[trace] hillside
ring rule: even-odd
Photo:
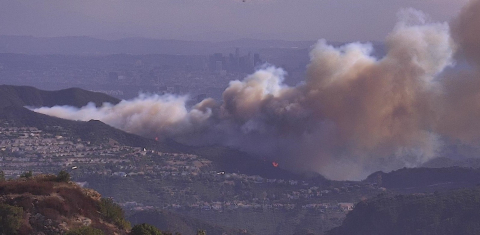
[[[438,157],[440,158],[435,158],[423,164],[422,163],[422,167],[431,168],[439,168],[452,167],[456,166],[457,167],[476,168],[480,168],[480,159],[474,158],[454,159],[452,159],[444,157]]]
[[[241,234],[246,232],[254,234],[320,234],[341,224],[348,211],[344,206],[375,196],[382,192],[403,194],[442,191],[463,187],[472,187],[480,183],[480,170],[460,167],[401,169],[388,173],[376,172],[362,182],[330,181],[317,174],[297,174],[275,167],[269,161],[221,146],[186,146],[171,140],[157,141],[121,131],[96,120],[84,122],[67,120],[36,113],[24,107],[24,105],[56,105],[59,97],[70,97],[57,103],[80,106],[91,101],[100,104],[109,98],[104,95],[94,94],[78,89],[59,91],[42,91],[29,87],[0,86],[7,93],[0,95],[0,102],[7,105],[0,107],[0,123],[2,130],[2,168],[12,179],[23,172],[31,170],[37,173],[53,172],[61,169],[68,170],[74,179],[112,199],[127,210],[132,221],[137,223],[148,222],[166,230],[191,234],[197,229],[204,229],[210,234]],[[70,90],[78,95],[57,95]],[[15,213],[18,208],[6,208]],[[58,182],[49,182],[54,185]]]
[[[192,147],[185,152],[196,154],[212,161],[215,168],[215,170],[228,172],[239,173],[250,175],[259,175],[266,178],[289,179],[304,179],[315,180],[318,182],[328,181],[323,176],[314,173],[310,174],[298,174],[279,168],[272,167],[272,163],[269,161],[264,161],[240,151],[225,147],[219,146],[205,146],[203,147]]]
[[[15,126],[25,126],[34,127],[49,132],[55,133],[60,131],[67,134],[72,137],[78,138],[100,144],[103,143],[107,143],[110,139],[114,140],[120,144],[136,147],[146,147],[152,149],[156,149],[160,151],[177,151],[184,146],[174,142],[159,143],[153,140],[145,138],[116,129],[99,121],[93,120],[87,122],[66,120],[37,113],[23,107],[13,105],[8,107],[0,108],[0,120],[3,120]]]
[[[171,230],[181,227],[189,228],[187,235],[197,227],[204,228],[210,233],[217,231],[232,231],[236,234],[243,229],[255,234],[291,234],[304,228],[318,232],[323,231],[339,225],[346,213],[337,208],[337,199],[343,202],[352,202],[366,195],[376,195],[379,189],[357,186],[344,182],[332,182],[316,174],[305,175],[295,174],[274,166],[269,161],[221,146],[211,146],[195,147],[182,145],[171,140],[157,141],[124,132],[96,120],[84,122],[67,120],[36,113],[22,106],[30,99],[19,98],[21,105],[13,104],[0,108],[0,120],[2,140],[0,155],[4,160],[2,169],[12,178],[26,171],[31,170],[36,173],[54,172],[61,169],[69,171],[74,179],[96,190],[106,197],[111,197],[131,213],[140,210],[170,210],[159,214],[167,219],[158,223]],[[305,205],[317,203],[321,197],[323,202],[328,201],[328,216],[323,216],[319,206],[308,210]],[[322,221],[311,227],[306,226],[308,221]],[[23,97],[12,94],[8,97]],[[355,190],[356,194],[345,194]],[[222,203],[218,210],[218,202]]]
[[[142,38],[127,38],[115,40],[105,40],[88,37],[77,36],[67,37],[51,37],[47,38],[43,37],[19,36],[0,36],[0,53],[45,54],[77,54],[81,55],[116,54],[147,54],[198,55],[207,54],[230,50],[234,48],[239,47],[251,50],[257,50],[263,48],[308,48],[316,42],[314,41],[294,41],[241,39],[237,40],[220,42],[198,41],[169,40]]]
[[[424,195],[406,195],[390,196],[380,195],[375,198],[360,202],[356,206],[354,210],[349,213],[341,226],[330,231],[326,234],[333,235],[402,235],[406,234],[417,235],[445,235],[454,234],[471,235],[480,233],[480,222],[478,219],[480,216],[480,188],[469,189]]]
[[[67,182],[63,180],[60,176],[49,175],[29,176],[27,175],[23,178],[0,182],[0,234],[62,234],[88,230],[97,231],[97,234],[126,234],[130,226],[123,217],[123,212],[107,199],[101,199],[101,195],[92,190],[82,188],[71,182]],[[112,213],[115,209],[119,210],[117,214]]]
[[[432,192],[436,190],[441,190],[476,186],[480,181],[480,169],[457,167],[449,167],[445,168],[404,168],[387,173],[381,172],[376,172],[367,177],[364,181],[366,183],[376,184],[377,186],[398,191],[410,193],[419,192]]]
[[[273,168],[270,162],[266,162],[242,152],[219,146],[195,147],[186,146],[169,139],[160,142],[125,132],[107,125],[105,123],[95,120],[91,120],[87,122],[66,120],[34,112],[23,106],[44,106],[67,105],[78,107],[83,106],[90,102],[100,105],[105,102],[118,103],[118,99],[109,96],[101,93],[91,92],[77,88],[73,88],[56,91],[44,91],[31,87],[0,85],[0,120],[4,120],[16,126],[25,126],[34,127],[46,131],[56,132],[59,127],[70,136],[97,143],[108,143],[111,139],[122,145],[145,148],[165,152],[171,152],[190,153],[197,154],[213,161],[213,170],[233,172],[248,174],[259,175],[263,177],[278,178],[300,178],[303,177],[289,172],[280,168]],[[319,175],[319,180],[324,180]]]
[[[185,147],[173,141],[168,141],[161,143],[116,129],[101,122],[93,120],[86,122],[66,120],[34,112],[24,107],[25,106],[39,107],[44,106],[67,105],[77,107],[81,107],[91,102],[99,106],[105,102],[114,103],[120,102],[120,100],[102,93],[92,92],[77,88],[72,88],[55,91],[46,91],[37,89],[33,87],[23,86],[0,85],[0,120],[4,120],[15,126],[25,126],[36,127],[43,130],[48,130],[54,127],[59,127],[75,137],[98,143],[104,143],[112,139],[116,141],[120,144],[138,147],[144,147],[166,151],[177,151]]]
[[[97,106],[99,106],[105,102],[115,104],[121,101],[119,99],[97,92],[92,92],[77,88],[72,88],[55,91],[46,91],[27,86],[20,86],[0,85],[0,108],[11,106],[28,106],[37,107],[46,106],[51,107],[57,105],[67,105],[76,107],[80,107],[84,106],[90,102],[92,102]]]
[[[250,234],[246,230],[232,229],[210,224],[197,219],[196,219],[182,215],[168,211],[160,210],[155,211],[146,211],[138,212],[127,217],[129,221],[135,224],[146,223],[153,225],[163,231],[174,231],[178,232],[182,234],[195,234],[198,229],[206,230],[208,235],[220,235],[227,234],[231,235],[242,234]]]

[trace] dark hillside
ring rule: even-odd
[[[101,93],[91,92],[76,88],[72,88],[58,91],[43,91],[32,87],[22,86],[14,86],[0,85],[0,120],[5,120],[17,126],[28,126],[37,128],[46,131],[57,131],[60,126],[60,132],[66,132],[69,136],[97,143],[108,143],[111,139],[123,145],[146,148],[150,150],[154,150],[166,152],[193,153],[204,157],[212,161],[213,170],[254,175],[258,175],[268,178],[278,178],[299,179],[304,177],[287,171],[283,169],[273,167],[271,162],[264,161],[240,151],[233,150],[229,148],[218,146],[194,147],[184,145],[169,139],[161,141],[157,141],[121,131],[96,120],[91,120],[87,122],[66,120],[34,112],[23,106],[44,106],[67,105],[78,107],[83,106],[90,102],[94,102],[98,106],[105,102],[118,103],[118,99],[109,96]],[[317,176],[317,180],[324,180],[322,176]]]
[[[94,234],[127,234],[129,226],[118,206],[113,205],[107,205],[108,200],[101,198],[100,194],[90,189],[84,189],[71,182],[60,181],[58,177],[54,175],[40,175],[38,176],[6,181],[0,181],[0,234],[63,234],[83,229],[98,231]],[[114,217],[104,212],[107,207],[110,209],[116,209],[120,212]]]
[[[305,177],[280,168],[274,167],[270,161],[265,161],[247,154],[247,153],[229,148],[220,146],[208,146],[204,147],[192,148],[191,152],[211,160],[218,171],[224,171],[228,173],[240,173],[250,175],[259,175],[266,178],[289,179],[297,179],[314,178],[312,177]],[[315,179],[322,181],[326,179],[317,174]]]
[[[151,149],[155,149],[161,151],[176,152],[182,149],[183,145],[177,143],[172,141],[167,143],[163,143],[142,137],[119,130],[105,124],[99,121],[93,120],[87,122],[66,120],[34,112],[26,108],[18,106],[7,106],[9,107],[0,108],[0,119],[6,120],[18,126],[25,126],[36,127],[43,130],[49,131],[57,131],[58,128],[54,130],[49,130],[53,127],[59,127],[73,137],[79,138],[97,143],[107,143],[110,139],[114,140],[120,144],[136,147],[143,147]]]
[[[91,102],[95,103],[96,106],[99,106],[105,102],[115,104],[121,101],[115,98],[102,93],[92,92],[77,88],[72,88],[55,91],[46,91],[27,86],[20,86],[0,85],[0,107],[5,107],[13,105],[16,106],[30,106],[37,107],[46,106],[51,107],[57,105],[67,105],[77,107],[81,107]]]
[[[278,178],[299,178],[299,176],[282,169],[273,167],[271,163],[260,160],[240,151],[236,151],[228,148],[218,146],[200,147],[192,147],[180,144],[171,140],[157,141],[132,134],[116,129],[98,120],[91,120],[87,122],[79,121],[73,121],[54,117],[34,112],[26,108],[18,106],[9,106],[0,109],[0,119],[8,120],[18,126],[27,126],[36,127],[43,130],[48,130],[54,127],[61,127],[62,130],[69,133],[69,135],[96,143],[108,143],[110,139],[115,141],[122,145],[145,148],[165,152],[171,152],[194,153],[213,161],[214,170],[238,173],[259,175],[263,177]]]
[[[244,234],[251,234],[246,231],[237,229],[232,229],[210,224],[199,220],[167,211],[144,211],[142,212],[138,212],[134,214],[127,217],[130,222],[134,224],[147,223],[153,225],[163,231],[174,231],[178,232],[182,234],[196,234],[198,229],[205,230],[208,235],[220,235],[227,234],[231,235]]]
[[[474,158],[454,159],[452,159],[444,157],[438,157],[440,158],[435,158],[423,164],[422,167],[433,168],[437,168],[452,167],[456,166],[457,167],[476,168],[480,168],[480,159]]]
[[[403,235],[407,234],[414,235],[447,235],[456,234],[469,235],[480,234],[480,189],[476,188],[425,195],[406,195],[390,196],[380,195],[375,198],[360,202],[356,205],[354,210],[349,213],[341,226],[334,229],[326,234],[333,235]]]
[[[367,177],[367,178],[364,182],[377,184],[378,186],[390,189],[413,190],[418,189],[426,191],[432,191],[440,189],[446,189],[466,187],[471,187],[480,184],[480,169],[456,167],[450,167],[446,168],[405,168],[387,173],[381,172],[376,172]]]

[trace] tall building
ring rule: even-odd
[[[208,65],[210,71],[223,72],[236,72],[249,73],[253,72],[255,66],[261,65],[262,61],[258,53],[253,54],[253,58],[251,52],[243,56],[240,55],[240,48],[235,48],[235,54],[230,53],[227,57],[220,53],[216,53],[209,56],[209,67]]]
[[[263,63],[261,59],[259,54],[257,53],[254,54],[253,62],[254,66],[258,66],[262,64]]]

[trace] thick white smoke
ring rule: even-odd
[[[33,109],[38,112],[67,119],[86,121],[94,119],[102,121],[114,127],[133,133],[146,136],[151,136],[156,134],[160,134],[164,136],[172,136],[181,135],[190,130],[202,125],[212,114],[211,109],[203,111],[196,109],[187,110],[186,105],[187,97],[180,97],[169,95],[160,96],[158,95],[142,95],[132,100],[124,100],[116,105],[106,103],[101,107],[97,108],[95,104],[91,103],[79,109],[74,107],[64,106],[46,107]]]
[[[468,75],[457,84],[458,73],[446,75],[443,71],[454,63],[453,59],[457,48],[466,49],[462,40],[462,25],[470,21],[463,19],[473,6],[479,8],[480,1],[474,1],[455,22],[454,30],[459,36],[451,37],[449,23],[430,23],[422,13],[411,9],[399,13],[399,22],[385,41],[389,51],[384,58],[373,58],[371,44],[353,43],[336,48],[321,40],[312,49],[305,82],[293,87],[283,84],[286,74],[281,68],[266,67],[240,81],[232,81],[223,94],[223,100],[220,104],[208,98],[191,108],[186,107],[186,97],[142,95],[133,100],[123,101],[117,105],[105,104],[99,108],[90,104],[80,109],[69,107],[36,108],[36,112],[74,120],[84,120],[97,119],[122,130],[150,137],[166,137],[190,144],[221,144],[234,147],[279,162],[281,167],[299,170],[312,170],[334,179],[359,179],[376,170],[388,170],[400,167],[418,165],[438,155],[448,141],[474,145],[474,140],[480,139],[480,126],[476,123],[480,115],[480,86],[471,87],[480,84],[479,76]],[[479,49],[479,44],[468,43],[468,47]],[[468,55],[474,62],[479,55]],[[474,132],[465,127],[470,124],[474,127]],[[471,100],[470,104],[463,104]]]

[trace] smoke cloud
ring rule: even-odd
[[[310,51],[311,62],[307,68],[307,76],[304,82],[294,87],[285,85],[283,81],[287,75],[284,70],[272,66],[261,69],[241,81],[232,81],[224,92],[222,102],[207,99],[189,108],[186,104],[188,97],[141,95],[137,99],[123,101],[116,105],[106,104],[98,108],[90,104],[80,109],[62,106],[37,108],[37,112],[68,119],[83,120],[97,119],[122,130],[149,137],[169,137],[188,144],[221,144],[237,148],[278,162],[280,167],[318,172],[331,179],[360,179],[377,170],[390,170],[406,166],[416,166],[442,154],[446,148],[455,144],[477,148],[480,138],[480,72],[480,31],[476,30],[480,24],[480,1],[471,1],[451,24],[430,22],[423,13],[412,9],[403,10],[399,14],[399,21],[385,41],[389,51],[384,58],[373,58],[373,45],[366,43],[352,43],[339,47],[329,46],[325,40],[320,40]],[[454,58],[467,60],[473,65],[463,70],[449,69],[455,65]]]
[[[465,6],[459,16],[453,21],[452,25],[452,29],[454,37],[456,41],[460,46],[460,53],[462,53],[473,63],[477,63],[474,65],[479,66],[480,64],[480,31],[478,29],[480,22],[480,1],[476,0],[472,0]]]

